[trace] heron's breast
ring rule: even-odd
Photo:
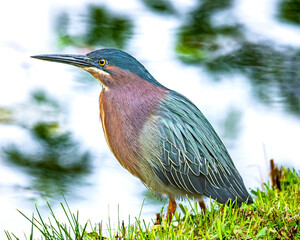
[[[140,155],[141,153],[139,137],[142,130],[145,124],[155,109],[158,103],[165,94],[161,91],[153,91],[153,89],[143,89],[142,93],[140,88],[136,90],[132,89],[112,89],[108,91],[103,90],[100,95],[99,100],[101,121],[106,140],[111,150],[122,166],[134,175],[141,179],[143,178],[140,174],[141,164],[145,164],[140,161]]]

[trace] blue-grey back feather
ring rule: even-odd
[[[208,121],[197,107],[185,97],[174,91],[170,91],[167,100],[160,103],[159,108],[159,116],[158,120],[161,142],[161,148],[162,155],[159,159],[161,168],[153,168],[156,174],[164,184],[170,184],[184,190],[188,193],[201,194],[211,197],[222,203],[226,202],[230,199],[237,202],[237,204],[247,201],[251,203],[252,199],[246,189],[242,179],[222,142]]]

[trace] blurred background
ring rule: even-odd
[[[105,229],[109,216],[116,224],[118,217],[127,223],[129,214],[132,219],[138,216],[144,199],[142,218],[149,222],[168,202],[158,200],[135,178],[119,165],[106,144],[99,119],[98,98],[102,87],[88,73],[67,65],[51,63],[30,59],[31,55],[51,53],[83,54],[99,48],[108,47],[123,49],[137,58],[160,83],[185,95],[197,105],[212,124],[227,147],[248,189],[261,188],[264,181],[268,181],[269,159],[274,158],[277,164],[300,170],[300,0],[156,0],[98,1],[88,0],[66,1],[34,0],[20,1],[12,0],[2,4],[0,11],[0,23],[2,32],[0,38],[1,65],[0,94],[0,239],[4,238],[4,229],[11,231],[19,236],[30,231],[30,223],[18,213],[16,208],[31,217],[35,203],[45,217],[49,215],[46,202],[50,203],[58,217],[64,215],[59,205],[63,193],[74,212],[78,209],[82,223],[89,219],[94,223],[103,222]]]

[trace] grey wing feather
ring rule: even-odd
[[[176,92],[171,91],[168,99],[160,104],[159,109],[159,116],[158,120],[160,136],[162,141],[161,148],[162,155],[159,161],[163,168],[153,168],[156,174],[165,185],[170,184],[191,193],[198,194],[202,194],[213,198],[224,204],[228,199],[237,200],[238,204],[245,201],[252,202],[252,200],[244,185],[243,181],[233,163],[225,147],[211,125],[197,107],[186,98]]]

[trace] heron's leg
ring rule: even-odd
[[[206,211],[206,206],[203,200],[204,199],[200,199],[198,202],[200,207],[203,213],[204,212]]]
[[[171,198],[168,206],[168,210],[167,219],[169,224],[170,224],[172,219],[177,207],[177,205],[175,201],[176,200],[171,200]]]

